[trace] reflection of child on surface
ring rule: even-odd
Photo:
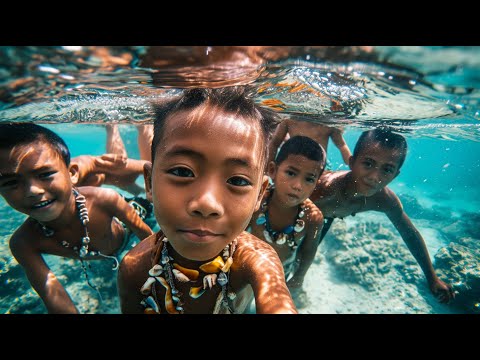
[[[133,231],[140,240],[153,233],[151,229],[142,221],[133,208],[114,190],[95,187],[74,187],[77,181],[79,170],[77,164],[70,164],[70,153],[64,141],[57,135],[48,129],[29,123],[18,123],[14,124],[0,124],[0,193],[12,208],[29,216],[10,238],[10,248],[14,257],[23,268],[32,286],[42,299],[49,313],[79,313],[69,295],[43,259],[42,254],[49,254],[81,260],[88,281],[84,260],[89,260],[109,258],[118,264],[115,256],[124,248],[128,240],[127,231],[120,222]]]
[[[268,174],[272,179],[274,185],[267,190],[262,200],[262,206],[253,216],[249,227],[253,235],[270,243],[277,252],[283,264],[286,276],[293,275],[287,284],[291,291],[302,289],[304,277],[315,256],[318,245],[319,233],[323,225],[323,216],[320,211],[308,198],[313,191],[318,179],[323,171],[325,163],[325,152],[318,143],[308,137],[296,136],[287,140],[280,150],[274,162],[268,163]]]
[[[399,198],[386,186],[398,176],[407,152],[407,144],[405,138],[386,129],[377,129],[363,132],[355,146],[354,153],[349,162],[351,171],[327,171],[320,177],[315,190],[310,198],[321,210],[326,220],[321,236],[320,241],[322,240],[335,218],[341,218],[361,212],[372,210],[385,213],[399,232],[404,241],[424,272],[431,291],[443,302],[448,302],[455,296],[451,286],[446,284],[436,276],[424,240],[405,212]]]
[[[263,175],[267,156],[267,144],[276,123],[274,112],[256,105],[243,88],[231,87],[222,89],[188,89],[179,97],[157,106],[152,147],[152,163],[145,166],[147,196],[152,198],[156,218],[162,230],[143,241],[126,254],[120,266],[118,280],[122,313],[242,313],[254,296],[258,313],[297,313],[286,284],[282,265],[274,249],[265,242],[244,231],[254,211],[258,209],[269,179]]]
[[[278,126],[272,139],[269,150],[269,161],[273,160],[278,149],[284,140],[288,133],[289,137],[298,136],[304,136],[309,137],[319,143],[327,153],[329,139],[331,139],[340,151],[345,164],[348,164],[351,153],[342,135],[344,130],[333,127],[329,127],[316,123],[300,120],[288,119],[284,119]]]

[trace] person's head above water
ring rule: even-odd
[[[4,123],[0,125],[0,149],[11,149],[18,145],[32,144],[37,142],[47,144],[61,157],[67,167],[70,165],[70,152],[64,140],[52,131],[44,127],[31,123]]]
[[[147,196],[152,199],[157,222],[174,249],[184,257],[194,260],[207,260],[217,255],[245,229],[253,213],[258,207],[268,180],[264,173],[269,141],[276,124],[276,114],[271,110],[257,105],[244,89],[239,87],[217,89],[188,89],[180,97],[155,106],[154,136],[152,144],[152,164],[145,165],[145,173]]]

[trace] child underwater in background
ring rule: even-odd
[[[262,108],[253,101],[241,86],[218,89],[188,89],[180,96],[157,105],[152,146],[152,164],[145,165],[145,180],[147,193],[154,205],[154,212],[161,231],[144,240],[126,254],[121,263],[118,275],[118,284],[122,313],[242,313],[254,297],[257,313],[297,313],[285,281],[282,265],[275,250],[265,242],[244,231],[261,200],[268,183],[268,177],[264,175],[270,137],[276,123],[276,115],[270,109]]]
[[[253,216],[248,230],[254,235],[270,244],[277,252],[283,264],[288,286],[294,296],[294,300],[302,289],[304,278],[315,256],[317,250],[320,232],[323,226],[323,216],[320,210],[308,198],[315,188],[317,181],[323,172],[325,164],[325,151],[316,141],[304,136],[294,136],[285,142],[278,153],[275,160],[268,164],[268,173],[274,184],[268,188],[262,200],[262,206]]]
[[[13,255],[24,270],[31,285],[41,298],[49,313],[79,313],[70,296],[44,260],[42,254],[49,254],[81,260],[89,285],[84,260],[110,259],[118,264],[116,257],[125,247],[129,239],[127,227],[141,240],[154,232],[144,223],[135,210],[114,190],[95,187],[75,187],[79,176],[78,164],[70,163],[70,153],[64,141],[51,130],[34,124],[24,123],[14,124],[0,124],[0,194],[12,208],[29,216],[10,238],[9,244]]]
[[[325,218],[325,222],[320,239],[322,241],[335,218],[340,218],[371,210],[385,213],[398,231],[410,251],[417,261],[426,277],[430,290],[442,302],[448,302],[454,298],[454,292],[451,286],[439,279],[434,270],[424,240],[403,209],[401,201],[387,185],[399,175],[407,153],[407,144],[405,139],[402,135],[394,133],[388,129],[378,128],[373,130],[363,132],[359,138],[349,162],[350,171],[326,171],[320,178],[315,189],[310,198],[321,210]]]

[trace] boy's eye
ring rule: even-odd
[[[392,174],[394,172],[393,168],[387,168],[383,170],[385,171],[384,172],[388,174]]]
[[[167,171],[167,173],[169,173],[179,177],[194,177],[194,173],[189,169],[184,167],[176,167],[178,168],[174,168]]]
[[[235,186],[247,186],[252,185],[252,183],[243,177],[236,176],[227,180],[227,184],[228,183]]]
[[[306,181],[309,183],[314,183],[315,182],[315,178],[306,178]]]
[[[293,171],[287,170],[286,173],[288,176],[292,177],[296,175]]]
[[[370,168],[372,165],[372,163],[367,161],[365,161],[362,163],[366,168]]]
[[[37,176],[41,179],[49,178],[51,176],[57,172],[55,171],[49,171],[47,172],[41,173]]]

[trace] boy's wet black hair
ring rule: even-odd
[[[320,175],[323,171],[325,166],[326,160],[326,155],[325,151],[322,146],[312,139],[308,137],[304,136],[293,136],[283,144],[275,159],[275,162],[278,167],[289,155],[300,155],[305,157],[310,160],[317,161],[321,163],[321,170]]]
[[[205,103],[229,113],[258,121],[261,128],[264,141],[265,160],[268,158],[268,145],[275,129],[279,121],[278,115],[271,109],[261,106],[254,102],[253,97],[243,85],[223,88],[214,89],[206,88],[197,88],[184,90],[182,95],[161,103],[154,103],[153,106],[155,114],[154,123],[154,133],[151,150],[152,164],[155,157],[156,149],[163,136],[163,129],[166,118],[176,113],[187,110],[192,110],[200,106]]]
[[[352,156],[355,160],[359,153],[367,146],[372,143],[379,143],[383,147],[391,149],[399,149],[401,153],[401,156],[398,167],[400,169],[404,162],[406,157],[407,151],[407,144],[406,140],[401,134],[393,133],[391,129],[387,127],[380,127],[373,130],[365,131],[362,133],[357,142]]]
[[[16,145],[32,143],[38,141],[43,141],[47,143],[61,156],[67,167],[70,165],[70,153],[68,147],[62,138],[52,131],[44,127],[31,123],[0,123],[0,149],[11,149]]]

